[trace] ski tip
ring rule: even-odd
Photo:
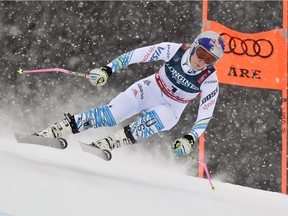
[[[106,155],[107,159],[107,161],[110,161],[112,159],[112,155],[110,151],[106,150],[103,150]]]
[[[62,145],[63,149],[67,148],[68,144],[66,140],[63,138],[58,138],[58,139]]]
[[[22,134],[14,133],[17,143],[21,143],[34,144],[44,146],[51,147],[59,149],[63,149],[67,148],[68,144],[66,140],[63,138],[50,138],[38,136],[33,135],[29,134]]]
[[[97,147],[94,145],[86,143],[84,143],[80,141],[79,142],[81,146],[81,149],[85,152],[87,152],[97,156],[104,160],[109,161],[112,159],[112,155],[110,151],[105,149],[101,149]]]
[[[20,74],[23,74],[23,69],[21,68],[20,67],[18,71],[16,71]]]

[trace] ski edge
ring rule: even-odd
[[[16,133],[14,133],[17,143],[30,144],[38,145],[43,146],[55,148],[59,149],[63,149],[67,148],[68,144],[66,140],[63,138],[49,138],[32,135]]]
[[[105,150],[98,148],[90,144],[79,141],[82,151],[92,154],[106,161],[110,161],[112,159],[112,155],[110,151],[105,149]]]

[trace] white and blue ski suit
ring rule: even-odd
[[[136,141],[150,136],[161,131],[169,130],[178,122],[183,111],[188,103],[200,93],[200,102],[198,110],[197,120],[189,132],[195,140],[204,132],[213,114],[219,91],[219,84],[214,66],[209,66],[199,71],[194,71],[190,65],[190,58],[192,49],[189,45],[166,42],[155,44],[155,45],[139,48],[123,54],[112,61],[107,66],[111,67],[113,72],[132,64],[159,61],[164,61],[163,65],[156,73],[133,84],[127,89],[114,98],[108,105],[94,108],[86,112],[78,114],[74,116],[78,131],[82,131],[92,127],[113,126],[141,112],[143,113],[143,117],[133,123],[129,124],[133,137]]]

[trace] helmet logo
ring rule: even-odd
[[[208,31],[206,32],[204,32],[199,35],[193,45],[194,48],[198,48],[196,47],[201,46],[204,48],[219,60],[222,56],[224,53],[225,44],[223,40],[220,35],[214,32]]]
[[[216,46],[216,48],[220,48],[221,44],[220,44],[219,40],[215,39],[211,39],[209,42],[210,45],[212,45],[210,51],[212,51]]]

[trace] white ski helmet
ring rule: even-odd
[[[198,35],[192,45],[192,50],[191,55],[193,55],[198,47],[202,47],[203,48],[210,54],[214,57],[216,58],[214,62],[210,64],[214,64],[223,56],[225,48],[225,44],[223,39],[218,33],[211,31],[205,31]]]

